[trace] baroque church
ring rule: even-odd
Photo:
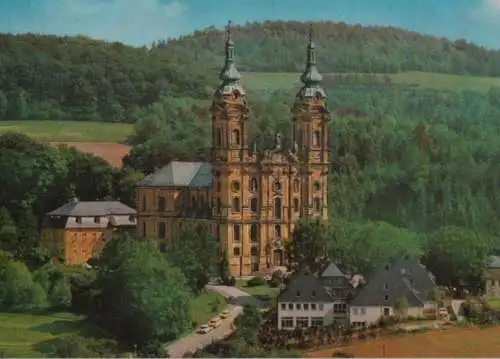
[[[137,183],[137,206],[138,214],[137,229],[139,237],[158,239],[161,250],[166,250],[180,240],[183,223],[195,221],[204,221],[212,224],[214,235],[220,244],[221,251],[227,253],[231,274],[235,276],[243,276],[266,272],[269,268],[285,265],[285,245],[291,238],[295,225],[300,218],[327,218],[329,149],[327,96],[320,84],[322,77],[316,68],[315,47],[310,30],[307,48],[307,57],[305,69],[301,77],[302,86],[296,95],[292,110],[293,123],[292,130],[293,145],[288,148],[282,143],[281,134],[277,132],[273,148],[259,149],[257,145],[249,136],[249,109],[241,79],[235,63],[235,50],[229,22],[225,47],[225,64],[220,74],[220,85],[214,94],[211,109],[212,139],[212,157],[210,162],[184,162],[174,161]]]

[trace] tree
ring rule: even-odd
[[[409,304],[407,298],[403,297],[397,297],[395,301],[393,308],[394,311],[398,319],[403,319],[407,314],[407,312]]]
[[[189,311],[190,297],[185,278],[179,269],[175,268],[168,264],[157,249],[148,242],[135,240],[125,235],[114,238],[106,245],[99,260],[98,271],[97,288],[101,291],[99,312],[95,315],[100,324],[121,340],[130,345],[136,344],[140,346],[158,339],[165,341],[174,339],[183,332],[190,322]]]
[[[327,229],[324,223],[319,219],[309,221],[301,220],[295,228],[290,242],[286,251],[289,258],[289,263],[307,264],[314,272],[321,265],[321,261],[325,259],[327,254],[326,250],[327,240]]]
[[[208,224],[204,223],[196,223],[196,224],[183,228],[178,242],[167,251],[167,260],[173,265],[180,268],[187,280],[189,286],[196,295],[208,284],[211,275],[215,273],[219,250],[215,240],[212,235]]]
[[[0,298],[0,304],[2,308],[9,310],[27,310],[44,308],[47,304],[46,294],[40,284],[34,283],[31,274],[27,268],[22,262],[10,261],[5,267],[2,278],[0,280],[2,298]]]
[[[464,285],[473,290],[479,290],[482,281],[484,269],[487,264],[489,249],[490,247],[488,241],[480,235],[470,230],[453,226],[445,226],[436,231],[429,236],[426,243],[426,248],[422,263],[435,275],[437,283],[452,288],[462,288]]]
[[[436,287],[433,287],[429,292],[427,297],[429,301],[433,302],[436,309],[443,306],[444,293],[443,292],[440,288]]]
[[[258,329],[260,326],[262,321],[262,317],[257,307],[249,305],[245,305],[244,309],[242,314],[236,318],[235,323],[237,330],[236,334],[238,338],[243,339],[247,345],[253,346],[258,345]]]
[[[71,287],[69,282],[66,278],[62,277],[55,281],[50,292],[50,300],[52,307],[59,309],[64,309],[70,307],[72,303],[72,298]]]
[[[223,283],[228,283],[231,277],[230,271],[229,264],[228,256],[226,251],[223,251],[222,255],[219,262],[219,275]]]
[[[0,89],[0,121],[6,120],[6,116],[8,109],[9,104],[8,101],[7,97],[4,92],[3,93]]]

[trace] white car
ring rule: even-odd
[[[211,328],[217,328],[222,322],[221,318],[220,317],[216,317],[212,319],[209,324]]]
[[[205,334],[210,332],[213,328],[211,326],[204,324],[206,325],[202,325],[198,328],[197,333],[201,334]]]

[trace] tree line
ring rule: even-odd
[[[325,21],[312,23],[314,39],[318,49],[317,60],[320,69],[325,72],[394,73],[408,71],[417,71],[485,76],[500,76],[500,52],[479,46],[462,39],[454,41],[392,27],[351,25],[340,22]],[[264,22],[248,22],[235,28],[233,38],[236,43],[239,68],[244,71],[267,72],[298,72],[303,71],[306,40],[310,23],[294,21],[266,21]],[[174,57],[203,66],[207,64],[214,68],[221,66],[224,36],[223,31],[210,27],[179,38],[160,41],[154,45]]]
[[[133,115],[136,109],[146,107],[165,96],[205,98],[210,94],[206,89],[215,86],[215,75],[191,63],[177,61],[165,52],[146,48],[136,48],[117,43],[109,43],[82,37],[63,37],[32,34],[15,35],[9,34],[0,34],[0,121],[29,120],[69,120],[119,122],[134,123],[135,119]]]

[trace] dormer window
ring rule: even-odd
[[[296,296],[299,297],[300,297],[300,293],[301,295],[300,291],[296,291]]]
[[[312,291],[311,295],[313,298],[316,297],[316,292],[314,291]]]
[[[94,223],[100,223],[100,218],[101,217],[98,216],[94,217]]]

